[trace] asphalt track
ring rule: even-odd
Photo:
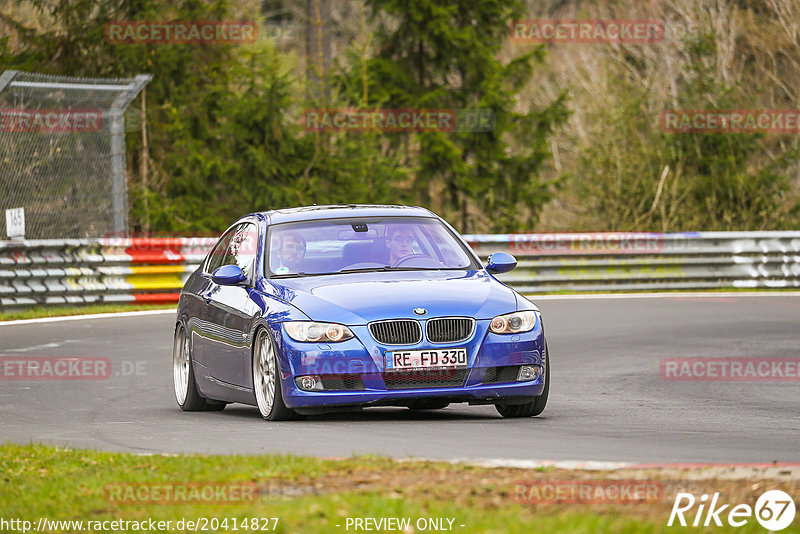
[[[416,413],[403,408],[372,408],[361,412],[318,415],[304,421],[273,423],[263,421],[253,407],[232,404],[220,413],[183,413],[174,402],[171,374],[172,313],[0,325],[0,356],[105,356],[112,360],[112,376],[106,380],[36,381],[0,380],[0,442],[37,442],[74,447],[146,453],[255,453],[280,452],[335,457],[367,452],[400,457],[479,459],[588,460],[635,462],[800,462],[800,382],[715,382],[662,380],[658,362],[667,357],[712,357],[797,358],[800,354],[800,296],[719,294],[711,296],[677,296],[657,298],[535,299],[544,314],[553,368],[553,380],[549,406],[540,418],[502,420],[491,406],[454,405],[437,412]]]

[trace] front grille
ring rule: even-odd
[[[380,343],[388,345],[407,345],[419,343],[422,338],[422,331],[419,323],[414,320],[392,320],[372,323],[369,326],[370,334]]]
[[[473,331],[475,321],[471,318],[455,318],[436,318],[428,320],[426,328],[428,340],[434,343],[447,343],[464,341],[470,337]]]
[[[485,370],[483,378],[481,382],[485,384],[490,383],[498,383],[515,382],[521,366],[516,365],[514,366],[490,367]]]
[[[320,377],[324,390],[364,390],[365,386],[359,374],[329,374],[327,375],[320,375]]]
[[[467,369],[445,369],[443,370],[421,370],[388,372],[382,373],[382,377],[386,386],[387,390],[420,389],[429,388],[457,387],[463,385],[468,371]]]

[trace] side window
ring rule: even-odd
[[[258,242],[258,232],[256,226],[248,223],[241,224],[232,232],[232,236],[226,253],[223,265],[238,265],[245,275],[251,278],[255,260]]]
[[[222,266],[230,243],[231,238],[235,232],[241,225],[239,225],[223,235],[214,247],[209,255],[206,265],[205,272],[209,274],[213,273],[216,269]]]

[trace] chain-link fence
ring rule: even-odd
[[[0,240],[6,238],[4,210],[12,208],[25,208],[26,239],[81,238],[100,237],[113,232],[118,236],[127,232],[127,190],[124,127],[124,110],[150,80],[151,75],[140,75],[133,79],[90,79],[7,71],[0,75],[0,224],[3,230]]]

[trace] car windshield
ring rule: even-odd
[[[312,275],[381,270],[409,270],[474,269],[479,268],[464,246],[448,228],[435,218],[412,217],[392,218],[367,217],[310,221],[277,224],[271,227],[268,236],[267,272],[274,277]]]

